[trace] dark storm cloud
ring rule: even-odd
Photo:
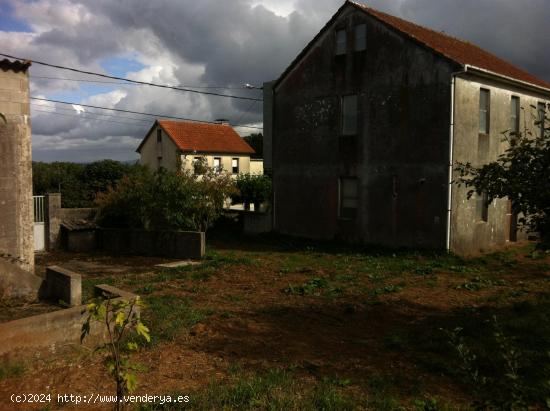
[[[239,86],[245,83],[258,84],[277,78],[344,2],[336,0],[295,0],[292,14],[283,17],[263,6],[261,0],[170,0],[162,1],[140,0],[36,0],[19,7],[18,18],[25,18],[37,31],[33,38],[20,36],[20,45],[12,41],[13,35],[5,37],[8,52],[21,51],[25,56],[100,71],[102,59],[135,52],[142,57],[145,66],[162,66],[162,71],[149,77],[148,81],[227,86]],[[503,0],[371,0],[367,5],[472,42],[550,82],[550,55],[547,50],[550,39],[550,8],[547,0],[525,0],[520,2]],[[244,101],[207,97],[143,87],[127,88],[125,96],[110,102],[114,107],[203,119],[228,118],[234,122],[261,122],[262,105]],[[34,133],[44,136],[64,136],[75,141],[84,137],[90,144],[110,136],[140,137],[140,131],[133,127],[109,123],[94,126],[78,119],[57,117],[49,122],[45,118],[33,121]],[[35,82],[33,90],[45,95],[59,82]],[[258,91],[231,90],[233,94],[261,96]],[[36,74],[44,70],[35,65],[32,72]],[[74,84],[65,84],[66,89],[74,88]]]

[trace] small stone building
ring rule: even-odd
[[[265,155],[273,176],[273,224],[276,232],[319,239],[338,239],[383,245],[445,249],[461,254],[474,253],[516,240],[516,219],[506,198],[489,204],[482,194],[467,201],[466,190],[452,183],[456,176],[452,166],[458,162],[470,162],[477,166],[494,160],[508,147],[501,133],[507,130],[517,130],[525,125],[534,133],[542,132],[534,120],[540,119],[550,101],[550,85],[474,45],[348,0],[276,81],[264,84],[265,126]]]

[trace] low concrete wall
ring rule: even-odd
[[[124,230],[118,229],[106,229],[102,228],[96,230],[97,249],[111,253],[173,258],[186,259],[200,259],[204,257],[205,251],[205,232],[167,231]]]
[[[7,362],[22,358],[37,357],[54,353],[70,347],[79,346],[82,326],[87,317],[86,306],[82,305],[75,307],[21,319],[0,324],[0,334],[1,338],[0,351],[0,363]],[[105,330],[97,324],[92,324],[89,337],[84,340],[86,346],[92,347],[105,338]],[[108,285],[95,286],[101,290],[106,289],[111,295],[119,297],[115,301],[120,299],[131,300],[139,297],[135,294],[124,292]]]
[[[70,306],[78,306],[82,304],[81,279],[80,275],[71,271],[56,266],[46,267],[46,276],[44,289],[44,293],[47,298],[55,302],[62,301]]]
[[[242,213],[243,223],[243,232],[248,235],[267,233],[272,231],[272,216],[271,212],[264,213],[252,212],[246,212],[246,211]]]

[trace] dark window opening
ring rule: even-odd
[[[357,215],[358,203],[358,178],[340,178],[339,185],[339,217],[343,219],[356,219]]]
[[[479,108],[479,133],[489,134],[490,128],[490,94],[489,90],[484,89],[480,89]]]
[[[233,158],[232,161],[232,173],[234,174],[238,174],[239,172],[239,158]]]
[[[357,134],[357,95],[342,96],[342,111],[341,115],[342,119],[342,135],[353,135]]]
[[[366,41],[367,32],[367,28],[366,24],[362,24],[355,26],[354,31],[355,38],[354,39],[354,50],[357,51],[362,51],[366,50],[367,46]]]
[[[336,33],[336,44],[335,49],[336,49],[335,53],[337,56],[341,55],[345,55],[347,51],[347,33],[345,29],[341,30],[337,30]]]
[[[511,101],[510,125],[510,130],[512,139],[519,137],[520,119],[520,98],[516,96],[512,96]]]
[[[476,198],[476,221],[486,222],[488,221],[488,217],[489,205],[488,196],[486,192],[477,193]]]

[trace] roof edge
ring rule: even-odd
[[[468,64],[464,65],[465,72],[476,72],[484,76],[497,78],[506,82],[516,84],[525,87],[542,91],[545,93],[550,95],[550,88],[546,88],[536,84],[517,79],[518,78],[508,76],[489,70]]]
[[[141,149],[145,143],[152,131],[158,123],[160,124],[157,118],[153,124],[152,126],[146,134],[142,141],[141,142],[138,147],[135,151],[136,152],[141,154]]]

